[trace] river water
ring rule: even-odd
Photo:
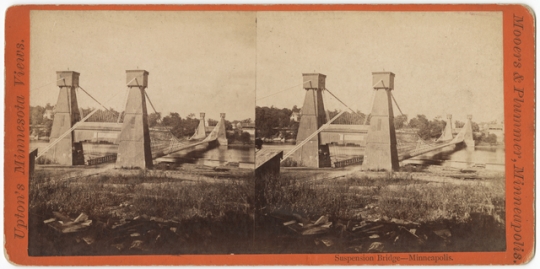
[[[229,163],[237,163],[242,167],[251,168],[254,166],[255,158],[254,146],[235,145],[223,146],[209,146],[204,144],[192,148],[176,152],[172,154],[155,159],[157,163],[161,162],[176,163],[194,163],[214,166]],[[118,145],[110,144],[97,144],[83,143],[83,149],[86,159],[117,153],[118,149]],[[33,149],[38,148],[38,152],[40,152],[48,146],[48,142],[42,141],[30,141],[30,148]]]
[[[424,154],[401,162],[401,165],[414,164],[428,164],[459,168],[466,168],[474,166],[485,166],[487,169],[500,171],[504,171],[505,157],[505,149],[501,147],[477,147],[473,149],[455,146],[450,146],[445,148]],[[351,156],[358,156],[364,154],[364,149],[359,147],[330,146],[330,153],[337,152]],[[271,148],[275,150],[283,150],[285,154],[295,146],[291,143],[267,143],[262,146],[266,148]]]
[[[236,145],[222,146],[208,146],[203,144],[190,149],[179,151],[169,155],[156,159],[157,162],[182,163],[191,163],[202,164],[212,166],[222,165],[228,163],[238,163],[240,167],[253,168],[255,161],[255,152],[253,146]]]

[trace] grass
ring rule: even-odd
[[[125,217],[133,217],[139,215],[143,215],[165,218],[188,219],[193,217],[218,218],[231,211],[243,214],[250,214],[253,195],[253,184],[245,180],[232,180],[213,183],[189,181],[167,178],[164,173],[155,172],[149,173],[142,171],[138,174],[128,175],[101,175],[82,178],[66,181],[54,181],[56,177],[54,173],[42,171],[35,171],[30,190],[30,208],[35,212],[45,212],[60,211],[74,215],[84,212],[92,216],[107,218],[120,214]],[[118,208],[123,203],[124,207]]]
[[[464,185],[460,185],[448,183],[431,184],[417,184],[407,185],[402,188],[396,189],[383,188],[380,193],[380,198],[378,202],[378,206],[381,214],[390,218],[395,218],[413,221],[426,222],[443,219],[456,220],[462,222],[468,220],[473,213],[479,213],[494,216],[496,220],[503,221],[504,217],[501,215],[504,210],[504,179],[499,179],[487,184],[480,182]]]
[[[298,213],[310,218],[316,218],[323,215],[344,219],[361,219],[366,216],[392,218],[417,222],[425,222],[443,220],[455,220],[463,223],[470,218],[471,214],[478,213],[490,215],[500,222],[504,223],[504,177],[481,180],[464,184],[446,183],[434,183],[416,180],[408,173],[397,174],[387,173],[382,178],[371,178],[366,176],[318,181],[281,177],[266,178],[265,198],[268,210],[285,212]]]

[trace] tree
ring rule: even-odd
[[[40,106],[32,107],[31,105],[30,110],[30,124],[33,125],[39,125],[43,123],[43,115],[45,110],[46,109]]]
[[[488,134],[486,138],[485,137],[484,142],[489,143],[491,145],[496,145],[497,143],[497,136],[494,134],[490,134],[492,133]]]
[[[446,123],[444,121],[436,119],[430,122],[425,115],[417,115],[417,118],[412,118],[409,122],[409,127],[412,128],[418,129],[418,136],[425,140],[432,140],[436,139],[441,136],[443,130]]]
[[[255,121],[257,133],[257,137],[267,138],[275,136],[279,131],[279,129],[289,129],[291,125],[290,118],[292,114],[291,110],[286,108],[282,109],[277,108],[273,107],[256,107],[256,121]]]
[[[241,140],[243,144],[249,144],[251,141],[251,137],[249,133],[247,132],[242,132],[240,139],[240,142]]]
[[[475,122],[471,121],[472,129],[473,132],[479,132],[480,130],[480,129],[479,125]]]
[[[216,126],[218,122],[219,121],[209,118],[208,121],[208,126]]]
[[[148,125],[150,128],[158,125],[161,118],[161,113],[157,112],[159,113],[152,113],[148,115]]]
[[[399,115],[395,117],[394,118],[394,123],[395,129],[401,129],[407,126],[407,122],[408,118],[407,115]]]
[[[233,126],[231,122],[227,120],[225,120],[225,129],[227,130],[231,130],[234,128],[232,128]]]

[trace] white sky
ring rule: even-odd
[[[144,69],[150,72],[147,92],[156,109],[164,115],[177,111],[183,118],[190,113],[206,112],[207,118],[219,119],[219,112],[226,112],[228,120],[254,118],[255,92],[256,29],[254,12],[186,12],[116,11],[31,11],[31,105],[55,104],[57,98],[56,71],[68,70],[80,72],[80,85],[101,102],[105,102],[118,91],[122,91],[107,105],[118,110],[123,110],[124,93],[127,89],[125,69]],[[79,90],[79,107],[99,106]],[[148,105],[149,113],[154,111]]]
[[[286,89],[302,83],[302,73],[318,72],[327,75],[326,87],[351,107],[365,112],[370,109],[372,85],[372,72],[389,71],[396,74],[394,95],[403,112],[411,117],[424,113],[429,119],[439,115],[453,114],[453,119],[464,121],[467,114],[473,114],[473,121],[503,120],[503,88],[502,13],[498,12],[281,12],[258,12],[257,20],[257,105],[283,107],[302,106],[305,91],[299,86]],[[337,108],[337,102],[329,102],[331,108]],[[278,94],[261,99],[274,93]]]
[[[218,118],[220,112],[226,112],[228,120],[254,118],[255,90],[259,106],[290,107],[303,104],[302,73],[319,72],[327,75],[326,87],[353,108],[368,112],[371,100],[372,71],[390,71],[396,74],[394,95],[404,113],[412,117],[422,113],[430,118],[452,114],[455,120],[465,120],[467,114],[472,114],[475,121],[501,120],[503,115],[502,46],[502,14],[498,12],[238,12],[62,11],[32,11],[31,19],[31,105],[42,105],[56,102],[58,89],[55,85],[56,71],[69,69],[81,73],[80,85],[102,102],[121,91],[108,105],[122,111],[125,86],[125,69],[145,69],[150,72],[148,92],[157,110],[165,115],[174,110],[184,117],[191,113],[207,112],[207,118]],[[79,96],[80,107],[98,106],[81,92]],[[342,108],[328,96],[327,108]]]

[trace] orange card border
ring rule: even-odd
[[[433,5],[424,4],[410,5],[320,5],[60,5],[30,5],[10,7],[6,13],[5,30],[5,120],[4,163],[4,228],[6,257],[13,263],[23,265],[379,265],[392,264],[392,261],[356,262],[337,261],[336,254],[308,254],[180,255],[102,256],[31,257],[27,253],[27,233],[23,226],[28,223],[27,207],[28,203],[28,152],[29,148],[28,137],[29,93],[30,25],[30,10],[127,10],[168,11],[378,11],[422,11],[437,12],[460,11],[484,11],[503,12],[503,22],[504,78],[506,153],[506,230],[507,250],[502,252],[406,253],[425,255],[449,255],[453,261],[399,261],[400,265],[452,265],[525,264],[534,256],[535,230],[535,165],[534,147],[535,131],[535,26],[534,15],[526,6],[485,4]],[[342,257],[359,257],[377,255],[376,254],[343,254]],[[24,231],[26,235],[22,239],[14,234],[16,229]],[[514,203],[518,197],[522,202],[517,207]]]

